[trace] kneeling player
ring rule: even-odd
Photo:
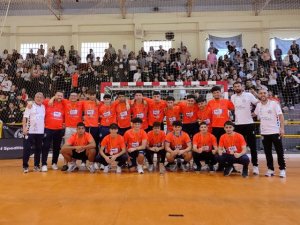
[[[160,173],[164,173],[165,172],[165,168],[164,166],[166,153],[164,149],[164,144],[166,135],[165,135],[164,131],[161,130],[161,123],[159,122],[154,122],[153,125],[153,130],[149,132],[148,133],[148,141],[146,153],[146,157],[148,161],[149,165],[148,169],[150,172],[153,171],[154,166],[153,165],[153,157],[156,152],[157,154],[157,158],[161,159],[160,160],[159,167]]]
[[[87,167],[91,173],[94,173],[95,171],[94,165],[93,165],[95,157],[96,151],[96,145],[94,140],[91,134],[87,132],[85,132],[85,127],[84,123],[80,122],[77,125],[77,130],[67,141],[64,145],[61,150],[62,155],[63,155],[65,160],[68,164],[68,172],[71,172],[78,168],[76,164],[76,159],[84,160],[88,159],[91,165],[87,166]]]
[[[234,163],[241,164],[243,165],[243,169],[242,174],[243,178],[248,176],[248,166],[250,161],[248,156],[246,154],[246,143],[244,138],[241,134],[234,132],[234,125],[231,121],[227,121],[226,123],[225,121],[224,128],[226,133],[221,136],[219,144],[219,155],[218,159],[219,163],[225,166],[224,175],[225,176],[229,176],[233,170],[233,165]]]
[[[143,123],[142,119],[136,117],[136,118],[132,119],[132,122],[133,128],[125,132],[124,137],[125,143],[127,147],[128,154],[130,158],[130,170],[133,171],[137,168],[138,173],[142,174],[144,173],[143,168],[144,160],[144,156],[148,138],[146,133],[145,131],[141,129],[142,121]]]
[[[97,161],[99,160],[100,163],[104,165],[104,173],[108,173],[109,171],[109,165],[110,165],[116,161],[117,163],[118,161],[117,166],[116,173],[121,173],[122,171],[121,167],[126,163],[127,159],[125,144],[124,140],[122,136],[118,134],[118,125],[114,123],[113,123],[109,126],[109,130],[110,134],[104,137],[104,139],[102,140],[100,149],[99,154],[97,157]]]
[[[175,171],[177,167],[177,163],[174,163],[175,159],[181,159],[185,160],[181,164],[181,169],[184,171],[188,171],[187,164],[192,158],[192,154],[191,150],[192,146],[191,144],[191,140],[188,134],[182,131],[182,123],[179,121],[174,121],[172,125],[173,125],[173,131],[167,134],[165,142],[166,157],[168,162],[171,164],[170,167],[171,171]]]
[[[216,164],[216,160],[215,155],[217,152],[217,144],[216,137],[210,133],[208,131],[208,126],[205,122],[201,122],[203,123],[200,123],[200,132],[193,136],[193,158],[196,165],[197,166],[196,171],[201,171],[201,165],[200,161],[205,161],[205,162],[208,166],[210,172],[214,172],[214,165]]]

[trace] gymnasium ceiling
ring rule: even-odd
[[[14,16],[19,15],[23,16],[38,15],[50,15],[52,14],[56,16],[64,15],[85,14],[103,14],[120,13],[124,19],[127,13],[132,14],[132,13],[175,12],[186,12],[187,16],[191,16],[192,12],[215,11],[252,11],[258,16],[262,11],[273,10],[291,10],[300,9],[300,0],[0,0],[0,12],[3,16],[10,1],[8,16]]]

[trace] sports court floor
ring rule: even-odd
[[[277,176],[272,178],[250,176],[245,179],[238,174],[226,177],[219,173],[215,174],[187,172],[167,173],[163,176],[156,173],[145,172],[144,176],[136,173],[111,174],[81,172],[66,174],[60,171],[49,170],[47,174],[39,172],[23,174],[21,168],[21,160],[1,160],[0,165],[0,225],[70,225],[81,224],[130,225],[135,224],[139,225],[156,224],[166,225],[171,224],[180,225],[184,224],[193,225],[225,225],[229,224],[250,225],[300,225],[300,156],[287,155],[287,179],[281,179]],[[265,161],[261,158],[260,163],[261,172],[265,172]]]

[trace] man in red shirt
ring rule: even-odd
[[[118,133],[122,136],[124,135],[127,130],[131,129],[131,112],[130,107],[129,100],[126,99],[124,91],[121,91],[118,93],[118,97],[114,103],[116,115],[117,122],[119,129],[118,128]]]
[[[99,154],[97,157],[97,161],[99,161],[103,166],[104,164],[104,168],[103,173],[108,173],[109,171],[109,167],[112,163],[117,162],[117,166],[116,173],[121,173],[122,171],[121,167],[125,164],[128,158],[127,154],[126,153],[126,147],[124,139],[121,135],[118,134],[118,125],[114,123],[113,123],[109,126],[109,130],[110,134],[104,137],[104,139],[102,140],[100,149]]]
[[[124,136],[125,143],[127,147],[127,151],[130,158],[130,170],[133,171],[137,168],[137,170],[139,174],[143,174],[144,173],[143,168],[144,160],[144,156],[148,138],[146,133],[142,128],[141,130],[142,119],[140,118],[133,118],[132,121],[133,128],[127,131],[126,132]]]
[[[91,134],[87,132],[85,132],[85,127],[84,123],[80,122],[77,125],[77,132],[72,135],[67,141],[62,148],[61,152],[64,157],[65,160],[68,164],[68,172],[71,172],[79,168],[76,166],[76,159],[84,160],[88,159],[91,165],[87,166],[87,167],[91,173],[95,172],[94,164],[93,166],[96,153],[95,148],[96,148],[96,144]]]
[[[194,162],[197,166],[196,171],[201,171],[201,165],[200,161],[205,161],[205,162],[208,166],[210,172],[214,172],[214,166],[217,162],[215,156],[217,152],[218,148],[216,139],[212,134],[208,132],[208,126],[205,122],[201,122],[200,125],[200,132],[193,136],[193,156]]]
[[[207,103],[205,98],[204,97],[200,97],[197,99],[198,109],[197,115],[199,122],[200,123],[205,122],[207,124],[208,128],[208,132],[211,132],[212,128],[211,127],[211,122],[212,118],[211,111],[209,107],[207,107]]]
[[[139,118],[142,120],[142,124],[141,129],[146,130],[148,127],[148,108],[149,106],[146,100],[144,99],[143,94],[141,90],[137,90],[135,93],[134,100],[132,100],[131,107],[132,117],[135,118]]]
[[[50,100],[46,99],[43,104],[45,105],[46,112],[45,117],[45,135],[43,140],[42,159],[42,171],[47,173],[47,165],[48,153],[52,142],[53,144],[52,170],[57,170],[58,168],[57,164],[63,135],[64,135],[64,114],[65,110],[62,102],[63,96],[63,92],[58,90],[53,98],[53,104],[48,104]]]
[[[166,135],[165,135],[164,131],[161,130],[161,123],[159,122],[154,122],[153,125],[153,130],[147,133],[148,139],[146,154],[146,158],[147,158],[149,164],[148,168],[149,172],[152,172],[154,168],[153,161],[153,157],[156,152],[157,154],[157,158],[160,159],[159,168],[161,174],[165,172],[165,167],[164,167],[166,152],[164,149],[164,144]]]
[[[177,169],[177,165],[178,164],[174,163],[175,159],[184,160],[183,163],[178,163],[183,171],[188,171],[187,164],[192,158],[192,153],[191,151],[192,147],[191,140],[189,136],[186,132],[182,131],[182,123],[179,121],[174,121],[173,124],[173,132],[168,133],[165,140],[165,144],[166,156],[167,160],[170,165],[170,167],[171,171],[175,171]]]
[[[247,152],[245,139],[244,138],[241,134],[234,132],[234,123],[230,121],[226,121],[224,125],[224,130],[225,128],[226,133],[221,136],[219,143],[219,157],[217,158],[220,164],[225,166],[224,175],[225,176],[229,176],[233,170],[233,164],[238,163],[236,164],[241,164],[243,165],[242,176],[247,178],[248,174],[248,166],[250,161],[249,158],[246,153]]]
[[[172,122],[173,123],[175,121],[179,121],[180,119],[180,110],[179,106],[174,106],[175,98],[171,96],[169,96],[166,98],[167,104],[167,106],[164,111],[166,118],[167,129],[167,133],[174,131],[173,130]]]

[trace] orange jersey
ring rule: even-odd
[[[211,109],[210,108],[206,106],[204,109],[200,109],[200,108],[198,109],[197,116],[199,120],[199,122],[204,122],[208,125],[208,129],[210,133],[212,129],[211,123],[212,119]]]
[[[223,134],[220,139],[219,143],[219,147],[221,147],[225,148],[227,153],[229,154],[230,152],[230,150],[238,153],[242,152],[242,147],[247,145],[246,144],[244,137],[241,134],[234,132],[232,136],[231,136],[227,134]]]
[[[75,72],[72,76],[72,87],[78,87],[78,83],[79,75],[76,73]]]
[[[124,135],[125,145],[126,143],[127,148],[135,148],[141,145],[143,140],[147,140],[148,139],[147,134],[144,130],[140,129],[139,132],[136,133],[134,130],[135,129],[131,129],[127,131],[126,131]]]
[[[62,102],[61,102],[54,101],[51,107],[48,105],[49,99],[46,99],[43,103],[45,106],[45,112],[46,110],[45,119],[45,128],[54,130],[63,129],[64,117],[64,107]]]
[[[159,147],[163,146],[163,145],[165,141],[166,136],[164,132],[165,131],[160,130],[158,134],[155,134],[153,130],[147,133],[148,139],[148,143],[149,147]]]
[[[166,117],[167,129],[168,132],[173,131],[173,128],[172,123],[175,121],[179,121],[180,119],[180,110],[179,106],[175,106],[172,108],[165,108],[165,112],[164,112]]]
[[[95,101],[87,100],[85,101],[83,101],[84,121],[86,127],[98,127],[99,113],[98,114],[99,108],[98,110],[99,106],[98,106]]]
[[[188,134],[182,131],[181,131],[179,136],[177,136],[173,133],[175,132],[171,132],[166,135],[165,142],[171,143],[170,144],[170,148],[173,150],[178,149],[180,150],[185,149],[187,148],[187,144],[191,142],[191,140]]]
[[[224,127],[224,123],[229,120],[230,120],[229,115],[229,110],[233,110],[234,108],[234,106],[232,102],[226,99],[221,99],[217,100],[213,99],[209,101],[207,106],[210,108],[212,115],[212,127]]]
[[[115,108],[113,105],[108,105],[102,104],[99,108],[99,116],[101,120],[100,123],[101,126],[110,126],[110,124],[115,123],[116,123],[116,119]]]
[[[193,138],[193,145],[196,145],[198,149],[199,148],[202,147],[203,151],[211,151],[213,148],[213,146],[217,146],[217,140],[215,136],[210,133],[204,134],[203,136],[203,134],[199,132],[200,133],[195,134]]]
[[[146,98],[143,98],[147,101],[148,105],[148,124],[152,127],[154,122],[158,122],[162,123],[164,118],[164,110],[167,106],[166,102],[163,100],[158,101],[160,102],[156,102],[152,99]]]
[[[77,132],[73,134],[72,135],[67,141],[67,145],[68,144],[72,146],[85,146],[92,142],[94,140],[91,134],[87,132],[86,132],[80,137]]]
[[[197,114],[198,108],[197,104],[195,104],[191,105],[191,106],[186,103],[188,102],[182,101],[184,102],[179,102],[178,106],[180,107],[180,111],[182,115],[182,123],[185,124],[193,123],[197,122]]]
[[[113,137],[109,134],[110,135],[105,136],[101,143],[101,147],[104,147],[105,149],[105,153],[110,155],[114,155],[119,153],[123,150],[121,149],[125,149],[125,143],[124,138],[120,135],[115,136],[117,137]]]
[[[115,108],[117,124],[118,124],[119,128],[127,128],[131,126],[131,110],[126,108],[126,103],[124,102],[125,103],[117,101],[116,101],[115,105],[114,103]]]
[[[131,106],[131,110],[134,118],[138,117],[138,118],[142,119],[143,122],[141,128],[145,130],[146,129],[148,128],[148,105],[146,101],[145,100],[141,103],[138,103],[134,100],[133,99]]]
[[[65,126],[67,127],[71,127],[76,128],[78,123],[81,122],[82,122],[83,108],[83,103],[81,102],[75,101],[77,102],[72,102],[66,99],[65,99],[61,102],[63,102],[65,113]]]

